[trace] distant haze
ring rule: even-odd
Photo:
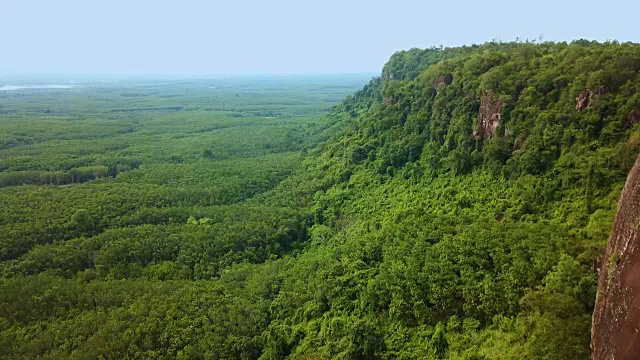
[[[604,2],[544,0],[529,2],[499,1],[362,1],[334,0],[312,1],[290,0],[261,1],[129,0],[88,1],[60,0],[4,0],[1,7],[0,36],[0,75],[28,73],[101,74],[207,74],[324,73],[378,72],[394,51],[413,47],[450,46],[485,42],[493,40],[538,39],[542,34],[543,40],[566,41],[581,38],[596,40],[640,41],[637,19],[640,12],[640,2],[612,0]]]

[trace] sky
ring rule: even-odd
[[[160,0],[0,0],[0,74],[186,74],[225,74],[378,73],[393,52],[414,47],[451,46],[479,43],[493,40],[542,39],[546,41],[569,41],[580,38],[603,41],[611,40],[640,42],[638,20],[640,1],[599,0],[474,1],[420,1],[398,0],[376,1],[323,0],[319,1],[291,0],[164,1]]]

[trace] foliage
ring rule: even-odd
[[[0,121],[8,130],[0,140],[0,180],[18,178],[0,189],[0,285],[0,353],[10,357],[76,358],[409,359],[588,359],[590,316],[595,299],[596,272],[624,180],[640,149],[640,133],[631,113],[640,108],[640,46],[628,43],[577,41],[573,43],[493,43],[455,48],[412,49],[394,54],[379,76],[336,105],[338,99],[355,90],[355,80],[333,87],[293,81],[283,84],[248,83],[190,84],[66,91],[52,94],[7,95]],[[108,172],[65,184],[50,180],[81,168]],[[104,105],[67,101],[93,95]],[[499,120],[494,130],[486,127],[486,116]],[[576,105],[576,97],[589,95],[584,107]],[[318,97],[307,95],[311,86]]]

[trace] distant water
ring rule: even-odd
[[[62,85],[55,84],[51,85],[8,85],[0,86],[0,91],[10,91],[30,89],[69,89],[74,87],[74,85]]]

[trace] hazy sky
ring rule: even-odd
[[[0,0],[0,74],[25,73],[134,73],[195,74],[379,72],[389,56],[398,50],[414,47],[447,46],[480,43],[494,39],[513,40],[517,37],[533,39],[543,35],[545,40],[569,40],[581,38],[640,42],[639,12],[640,1],[543,0],[523,1],[418,1],[398,0],[376,1],[322,0],[229,1],[93,0]]]

